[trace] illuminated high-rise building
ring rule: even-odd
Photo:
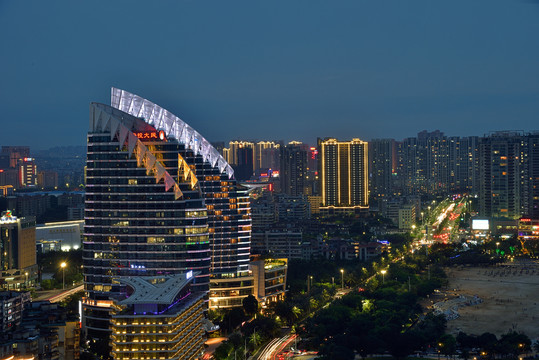
[[[238,153],[240,149],[247,148],[254,150],[251,154],[253,158],[252,162],[254,163],[254,152],[255,145],[253,142],[247,141],[235,140],[229,142],[228,153],[228,157],[227,161],[231,166],[238,165],[240,161],[239,162],[239,157]]]
[[[527,181],[521,174],[526,171],[526,143],[523,134],[516,132],[496,132],[480,139],[479,145],[480,157],[480,192],[479,196],[480,212],[482,216],[518,219],[523,213],[527,213],[525,192]]]
[[[87,170],[83,256],[85,295],[83,302],[84,311],[83,326],[89,339],[106,339],[110,333],[109,323],[112,307],[112,299],[121,296],[127,290],[118,283],[121,278],[143,276],[164,277],[196,271],[193,286],[195,291],[207,294],[209,286],[210,250],[207,210],[200,185],[194,173],[181,154],[186,150],[186,146],[175,139],[169,128],[154,126],[139,117],[135,117],[107,105],[92,103],[90,107],[90,127],[88,135]]]
[[[332,208],[353,211],[368,208],[368,143],[358,139],[354,139],[350,141],[339,141],[333,138],[322,140],[318,139],[319,156],[320,160],[319,173],[321,185],[322,204],[322,208]]]
[[[223,308],[241,306],[243,298],[253,293],[253,278],[249,270],[251,226],[250,204],[247,190],[240,187],[235,178],[233,169],[209,142],[181,119],[155,104],[138,96],[119,89],[112,89],[112,106],[139,118],[143,118],[148,125],[165,132],[169,143],[177,144],[177,155],[183,159],[182,166],[190,168],[197,180],[207,211],[207,219],[211,254],[210,273],[210,308]]]
[[[33,285],[37,277],[38,269],[36,262],[35,217],[16,218],[9,210],[3,212],[0,218],[0,290],[21,290]]]
[[[35,163],[35,158],[26,157],[18,160],[19,182],[19,186],[22,188],[27,188],[36,187],[38,184],[38,180],[37,167]]]

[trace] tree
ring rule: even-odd
[[[380,351],[384,347],[384,343],[376,336],[371,333],[367,333],[367,334],[357,337],[357,341],[355,343],[355,350],[359,353],[362,358],[366,358],[368,355],[376,353]]]
[[[421,347],[422,343],[421,339],[416,333],[410,332],[403,333],[399,333],[395,335],[391,338],[385,338],[384,340],[391,355],[397,359],[403,359]]]
[[[219,360],[223,360],[228,358],[229,354],[233,351],[233,348],[232,344],[227,341],[225,341],[218,347],[216,349],[213,355],[215,359]]]
[[[226,312],[223,318],[223,324],[226,328],[227,326],[228,331],[231,331],[241,324],[242,322],[246,320],[245,314],[243,309],[239,307],[236,307]]]
[[[502,335],[499,342],[498,351],[503,355],[509,354],[516,358],[520,354],[525,353],[531,350],[531,341],[527,335],[513,331],[507,333]]]
[[[457,346],[457,342],[454,336],[450,334],[445,334],[439,339],[438,346],[441,353],[447,356],[452,356],[456,351]]]
[[[252,316],[258,312],[258,302],[256,298],[252,295],[250,295],[243,299],[242,303],[245,313]]]
[[[249,338],[249,343],[251,343],[252,344],[255,349],[261,341],[261,337],[259,333],[253,332]]]
[[[323,344],[320,348],[320,350],[318,354],[320,359],[337,360],[353,360],[355,357],[354,351],[344,346],[333,343]]]

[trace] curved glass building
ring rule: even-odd
[[[123,90],[112,88],[111,101],[112,106],[133,116],[143,119],[149,125],[165,133],[169,142],[178,143],[178,153],[195,174],[207,208],[209,237],[211,252],[210,279],[210,308],[224,308],[242,305],[243,298],[253,293],[253,278],[249,270],[251,227],[250,205],[247,190],[240,187],[234,177],[233,169],[213,146],[200,134],[177,116],[150,101]]]
[[[216,308],[241,306],[243,298],[253,293],[253,278],[249,270],[251,223],[249,199],[246,191],[239,187],[230,166],[206,139],[179,118],[151,102],[119,89],[112,89],[112,106],[94,103],[90,107],[90,125],[88,141],[85,211],[85,237],[83,248],[85,295],[83,301],[85,330],[89,338],[102,338],[110,332],[109,328],[112,300],[126,291],[120,285],[121,278],[143,276],[164,277],[193,271],[196,275],[191,287],[192,291],[209,293],[209,306]]]
[[[209,284],[210,253],[207,212],[200,186],[192,170],[186,166],[178,150],[181,145],[174,141],[168,141],[167,136],[144,121],[106,105],[93,103],[90,107],[90,130],[88,136],[87,167],[87,183],[85,205],[85,238],[83,246],[83,258],[85,294],[83,301],[85,313],[85,330],[90,338],[103,338],[103,331],[108,332],[111,299],[121,294],[122,290],[117,278],[143,276],[166,276],[186,273],[190,271],[198,273],[193,284],[193,291],[208,293]]]

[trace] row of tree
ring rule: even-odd
[[[367,283],[357,291],[352,293],[333,303],[327,308],[318,312],[299,329],[306,348],[319,351],[319,357],[326,359],[353,359],[356,353],[364,357],[370,354],[388,353],[397,358],[403,358],[418,351],[430,351],[452,356],[458,352],[466,359],[472,353],[487,358],[502,357],[506,358],[515,357],[530,350],[531,342],[525,334],[509,332],[497,339],[495,335],[486,333],[479,336],[468,335],[461,333],[457,338],[445,332],[446,321],[443,315],[436,316],[425,312],[418,303],[422,298],[430,296],[434,291],[448,283],[442,266],[458,263],[469,263],[467,259],[473,263],[473,257],[466,254],[480,254],[487,262],[494,257],[486,255],[484,249],[478,248],[464,253],[458,245],[447,245],[441,244],[431,247],[428,257],[424,251],[402,251],[399,258],[394,254],[386,254],[387,260],[381,259],[367,270]],[[384,279],[372,272],[378,267],[386,265],[387,274]]]

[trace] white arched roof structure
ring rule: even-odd
[[[215,148],[200,134],[190,126],[178,117],[168,111],[146,99],[134,94],[113,87],[111,90],[111,106],[138,118],[142,118],[151,125],[160,130],[164,130],[167,135],[176,139],[190,149],[197,155],[199,154],[209,163],[214,167],[218,167],[221,172],[226,172],[229,178],[233,178],[234,172],[232,168]]]

